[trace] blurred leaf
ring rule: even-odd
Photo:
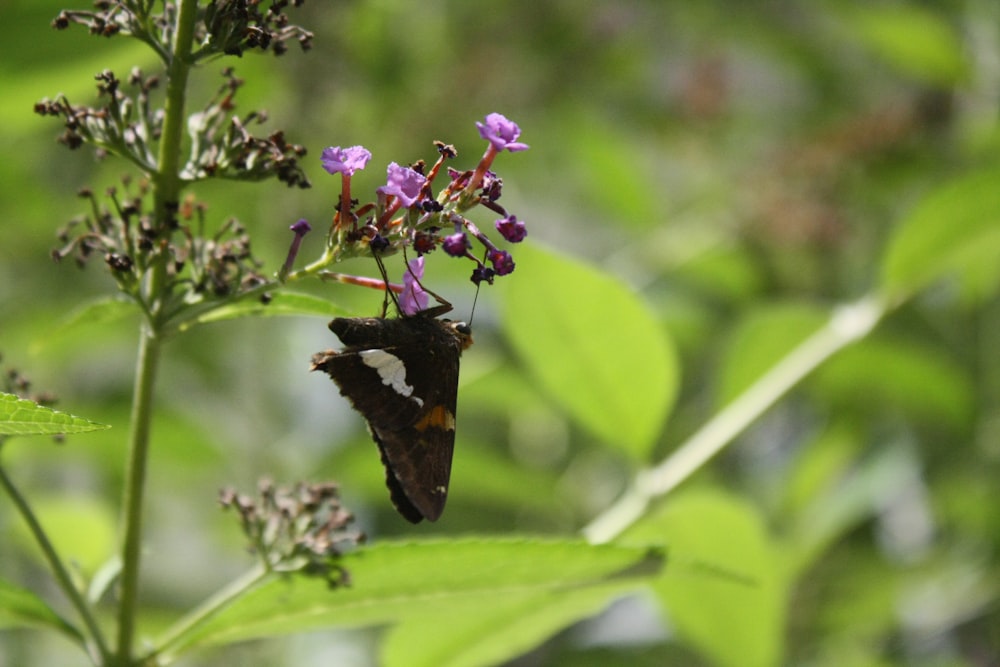
[[[988,293],[995,293],[1000,276],[1000,170],[993,168],[960,177],[942,186],[924,199],[899,226],[892,238],[882,263],[882,288],[894,295],[906,295],[926,287],[930,283],[952,273],[965,277],[977,275],[980,281],[987,277]]]
[[[787,481],[784,486],[783,511],[791,518],[799,516],[815,503],[817,497],[833,491],[844,476],[848,474],[856,463],[862,444],[856,426],[848,420],[844,419],[835,422],[820,432],[815,438],[808,440],[789,463],[789,467],[784,476]]]
[[[674,272],[681,279],[697,288],[702,293],[731,302],[748,302],[764,288],[764,277],[759,266],[745,248],[719,243],[685,260]]]
[[[0,392],[0,436],[21,435],[48,435],[78,433],[110,428],[110,426],[51,409],[26,399],[22,399],[15,395]]]
[[[875,336],[867,339],[843,351],[816,372],[814,385],[825,394],[825,403],[834,407],[850,405],[864,412],[885,413],[887,407],[905,410],[913,421],[958,427],[968,422],[975,408],[975,392],[970,380],[957,362],[946,357],[936,349],[906,339]]]
[[[588,265],[527,244],[517,249],[517,275],[505,288],[503,321],[505,334],[538,382],[573,418],[604,441],[628,453],[634,459],[643,460],[655,442],[676,396],[679,370],[673,347],[665,331],[636,294],[615,278]]]
[[[961,41],[957,30],[944,15],[937,15],[912,4],[896,3],[885,5],[867,4],[850,6],[847,16],[854,35],[876,54],[903,74],[931,84],[950,85],[962,80],[967,74],[966,50]]]
[[[722,360],[719,385],[719,406],[730,402],[757,380],[776,363],[828,321],[830,315],[811,305],[794,304],[770,304],[752,311],[739,323],[732,335]]]
[[[815,560],[832,544],[859,523],[884,509],[885,499],[902,496],[907,485],[912,484],[918,462],[914,460],[914,453],[902,447],[885,445],[868,457],[852,461],[849,467],[831,467],[828,476],[815,491],[809,503],[790,520],[789,545],[781,552],[790,573],[797,575],[814,565]],[[818,442],[814,445],[842,447],[847,443],[837,441],[835,436],[832,442]]]
[[[32,506],[35,513],[57,551],[65,560],[73,562],[78,570],[88,575],[93,573],[103,566],[116,549],[117,515],[112,508],[97,500],[88,497],[50,496],[41,496],[33,499]],[[36,551],[38,547],[26,528],[19,523],[14,525],[10,531],[10,540],[19,545],[27,552]]]
[[[674,566],[662,572],[654,586],[680,637],[721,667],[766,667],[780,664],[785,620],[786,590],[779,553],[768,534],[763,520],[755,508],[742,499],[714,490],[696,490],[679,494],[666,502],[661,511],[645,518],[623,537],[624,544],[639,540],[665,544]]]
[[[267,303],[262,302],[259,296],[246,297],[203,313],[190,320],[183,321],[178,326],[178,330],[184,331],[196,325],[253,316],[257,317],[302,315],[332,317],[347,315],[345,311],[326,299],[308,294],[280,291],[273,294]]]
[[[383,664],[389,667],[483,667],[501,664],[530,650],[570,624],[598,613],[614,599],[635,590],[638,585],[633,581],[604,583],[581,589],[540,593],[510,594],[502,597],[487,608],[477,607],[464,612],[461,603],[446,612],[412,616],[389,632],[382,652]],[[447,628],[447,633],[440,633],[441,628]]]
[[[75,627],[52,610],[47,603],[32,592],[18,587],[0,578],[0,628],[25,627],[52,629],[68,637],[75,642],[82,643],[83,639],[81,634]]]
[[[68,336],[78,336],[81,329],[96,325],[114,323],[130,317],[135,317],[139,312],[134,302],[122,296],[115,296],[97,299],[84,304],[71,311],[65,318],[50,329],[33,344],[36,349],[43,349],[53,344],[60,338]]]
[[[447,510],[438,525],[450,530],[467,525],[472,530],[501,521],[508,527],[519,522],[519,517],[528,517],[532,527],[548,525],[566,516],[567,510],[560,502],[559,487],[555,474],[521,465],[498,453],[484,442],[464,436],[459,432],[454,458]],[[371,438],[354,438],[323,464],[322,469],[335,471],[337,477],[350,492],[351,496],[358,496],[372,506],[391,513],[384,471],[379,462],[378,451]],[[492,514],[503,514],[495,520]]]
[[[498,611],[502,616],[533,600],[536,605],[552,605],[545,623],[568,622],[570,615],[558,604],[563,597],[594,589],[610,597],[647,579],[662,566],[662,558],[643,547],[591,546],[579,540],[541,540],[525,538],[471,538],[453,541],[385,542],[348,554],[340,562],[350,575],[351,585],[333,590],[321,578],[278,577],[245,594],[198,628],[186,642],[192,644],[221,643],[328,627],[352,627],[438,618],[438,629],[462,622],[465,641],[474,633],[474,620]],[[424,652],[437,651],[451,642],[451,630],[423,637]],[[589,604],[578,610],[578,618],[591,613],[598,603]],[[487,652],[497,652],[497,644],[490,645]],[[479,631],[490,635],[489,627]]]

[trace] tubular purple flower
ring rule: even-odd
[[[475,123],[482,138],[488,140],[497,151],[507,150],[513,152],[527,150],[530,146],[516,141],[520,134],[520,129],[517,124],[498,113],[491,113],[485,117],[485,123]]]
[[[507,251],[493,250],[488,252],[488,259],[492,264],[497,276],[507,275],[513,272],[515,264],[511,255]]]
[[[294,232],[294,237],[292,241],[285,261],[280,272],[281,277],[287,276],[291,269],[300,247],[302,238],[312,229],[309,223],[304,218],[291,225],[289,229]]]
[[[429,300],[429,296],[419,283],[419,278],[423,277],[424,267],[424,257],[422,256],[409,260],[408,267],[403,276],[403,288],[399,297],[399,305],[405,315],[413,315],[427,308]]]
[[[464,232],[459,232],[445,237],[442,242],[442,247],[446,254],[455,257],[464,257],[471,246],[467,236]]]
[[[504,218],[496,220],[495,225],[497,230],[508,242],[515,243],[523,241],[527,234],[525,222],[517,220],[516,216],[511,214]]]
[[[418,200],[422,189],[426,182],[426,178],[415,170],[407,167],[402,167],[393,161],[387,168],[387,184],[378,188],[377,191],[386,195],[394,195],[399,199],[403,207],[410,207]]]
[[[343,149],[339,146],[325,148],[321,155],[322,166],[328,173],[333,174],[339,173],[350,176],[359,170],[364,169],[371,157],[371,153],[362,146],[355,146]]]

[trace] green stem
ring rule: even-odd
[[[72,576],[62,561],[27,501],[13,483],[2,466],[0,466],[0,484],[11,499],[27,525],[55,576],[57,583],[81,617],[89,635],[85,640],[90,654],[95,663],[104,665],[108,664],[110,654],[101,629],[82,593],[73,582]]]
[[[140,339],[130,425],[129,444],[129,456],[123,499],[123,518],[124,532],[121,555],[122,567],[120,582],[120,601],[118,619],[118,637],[117,654],[120,665],[124,666],[130,664],[135,633],[138,602],[139,576],[141,560],[142,519],[155,381],[160,355],[161,342],[156,333],[145,325]]]
[[[181,651],[190,639],[190,634],[212,618],[232,602],[252,589],[272,574],[262,566],[257,566],[215,593],[172,626],[158,642],[156,648],[142,660],[143,664],[154,664],[160,667],[170,664],[179,657]]]
[[[791,351],[737,398],[716,415],[660,464],[640,472],[631,486],[616,503],[593,520],[582,532],[591,543],[609,542],[643,516],[652,501],[672,490],[708,461],[773,405],[790,389],[838,351],[867,335],[886,312],[888,306],[878,298],[870,297],[836,310],[824,326]]]
[[[143,325],[140,338],[130,424],[128,461],[122,507],[123,516],[122,561],[117,651],[118,664],[125,667],[131,664],[137,624],[139,577],[141,564],[142,526],[155,383],[161,350],[164,321],[169,305],[168,264],[170,257],[165,249],[157,254],[144,282],[141,299],[146,305],[147,318]],[[153,176],[156,223],[163,231],[160,242],[165,246],[169,241],[169,222],[175,215],[183,184],[179,176],[180,158],[185,118],[185,100],[190,64],[189,60],[198,8],[198,0],[182,0],[178,6],[177,23],[168,64],[164,120],[157,163],[157,171]]]

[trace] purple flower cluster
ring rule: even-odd
[[[505,150],[512,153],[528,150],[528,145],[518,141],[521,131],[517,124],[498,113],[492,113],[476,125],[480,135],[489,144],[475,169],[466,171],[443,167],[445,161],[458,156],[454,147],[435,141],[439,157],[430,168],[422,161],[406,167],[393,162],[388,165],[386,183],[376,189],[376,201],[357,207],[350,190],[352,177],[367,166],[372,154],[362,146],[325,148],[321,158],[323,168],[332,175],[340,174],[342,190],[327,242],[327,252],[320,264],[332,263],[346,257],[372,253],[382,257],[409,248],[419,255],[408,262],[401,285],[391,285],[391,289],[400,294],[400,308],[408,315],[427,308],[428,294],[420,284],[426,255],[440,245],[447,256],[469,258],[476,264],[470,279],[476,284],[512,273],[516,265],[510,252],[501,249],[465,215],[470,208],[481,205],[498,214],[493,226],[507,243],[520,243],[527,235],[526,224],[497,203],[501,196],[503,180],[490,169],[496,157]],[[301,221],[291,228],[296,235],[281,275],[287,277],[308,224]],[[448,183],[435,194],[433,185],[439,174],[447,175]],[[473,237],[481,248],[481,258],[476,256]],[[370,284],[359,277],[358,284]]]

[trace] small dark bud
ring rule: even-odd
[[[120,272],[127,272],[131,270],[133,266],[133,262],[131,258],[126,255],[115,253],[108,253],[105,257],[106,263],[110,266],[113,271]]]

